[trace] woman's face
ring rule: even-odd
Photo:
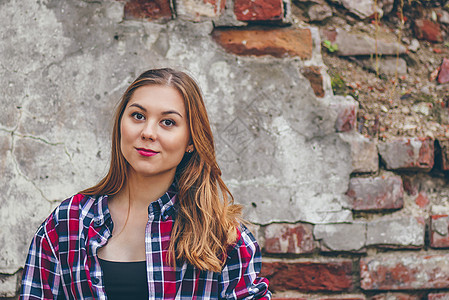
[[[193,150],[193,146],[189,145],[190,135],[184,103],[184,101],[180,93],[174,88],[161,85],[149,85],[147,86],[139,87],[134,93],[124,111],[121,121],[121,137],[120,146],[124,157],[131,167],[129,171],[145,176],[174,176],[178,165],[187,151]]]

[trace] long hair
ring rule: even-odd
[[[140,87],[148,85],[161,85],[175,88],[183,96],[191,138],[195,151],[191,153],[186,153],[178,167],[175,175],[179,188],[176,205],[177,209],[177,215],[174,222],[168,251],[170,263],[175,266],[177,262],[188,262],[201,270],[220,272],[226,258],[226,251],[228,246],[237,240],[237,226],[240,219],[242,207],[235,204],[232,195],[221,178],[221,171],[216,161],[213,137],[201,91],[195,81],[185,73],[166,68],[150,70],[143,73],[128,87],[121,99],[116,111],[112,135],[111,163],[107,175],[96,185],[81,192],[86,195],[115,195],[124,187],[127,181],[127,163],[121,151],[120,144],[120,124],[123,113],[134,92]]]

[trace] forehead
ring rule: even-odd
[[[133,94],[127,105],[127,107],[133,104],[138,104],[144,108],[161,109],[175,109],[180,112],[185,113],[185,107],[184,100],[181,94],[178,90],[173,87],[162,85],[146,85],[136,89]]]

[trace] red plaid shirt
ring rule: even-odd
[[[79,194],[64,201],[40,226],[32,241],[23,274],[20,299],[106,299],[102,270],[97,255],[97,250],[106,244],[111,236],[113,225],[107,204],[107,196],[90,197]],[[177,194],[173,191],[169,191],[148,207],[149,218],[145,235],[147,274],[150,299],[271,299],[271,294],[268,290],[268,279],[256,277],[261,268],[261,256],[259,246],[250,232],[242,225],[236,243],[228,253],[227,261],[221,273],[202,271],[187,263],[173,268],[167,262],[167,252],[173,223],[176,213],[174,204]]]

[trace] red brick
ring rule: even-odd
[[[386,294],[379,294],[374,296],[369,299],[372,300],[420,300],[422,296],[414,294],[393,293],[388,293]]]
[[[313,291],[347,291],[351,289],[353,285],[352,280],[352,261],[347,259],[342,260],[336,260],[324,262],[312,261],[307,261],[289,262],[285,261],[271,262],[263,262],[261,276],[268,278],[270,282],[270,290],[275,292],[289,290],[308,292]]]
[[[265,246],[264,250],[268,253],[293,253],[297,254],[314,252],[315,244],[313,236],[313,228],[311,224],[271,224],[265,227]]]
[[[444,58],[442,63],[438,77],[438,83],[443,84],[449,82],[449,59],[445,58]]]
[[[429,294],[427,299],[430,300],[449,300],[449,293],[431,293]]]
[[[212,34],[213,39],[229,52],[239,55],[243,55],[247,56],[252,55],[258,56],[269,55],[276,57],[298,56],[303,59],[311,59],[313,46],[311,33],[309,29],[291,28],[279,28],[277,29],[215,29]]]
[[[316,66],[309,66],[311,67],[306,67],[302,70],[302,74],[308,79],[314,92],[317,97],[321,98],[325,96],[325,94],[323,86],[323,78],[321,72],[321,68]]]
[[[216,14],[217,15],[218,15],[225,9],[226,5],[226,0],[203,0],[207,3],[209,3],[213,5],[214,6],[214,10]]]
[[[366,300],[366,296],[359,294],[352,294],[334,295],[330,295],[326,296],[308,293],[306,294],[292,295],[292,293],[287,292],[289,296],[279,296],[273,295],[273,300],[312,300],[310,299],[317,300]]]
[[[234,5],[234,12],[238,21],[268,21],[281,20],[284,14],[283,5],[283,0],[235,0]]]
[[[449,288],[449,254],[436,254],[432,255],[420,254],[405,254],[394,253],[381,255],[374,257],[365,257],[360,260],[361,288],[365,290],[405,290],[432,289]]]
[[[416,36],[419,39],[426,40],[430,42],[443,42],[443,36],[442,31],[439,24],[427,19],[419,19],[415,20],[414,28]]]
[[[349,188],[347,194],[353,201],[353,209],[359,211],[373,210],[396,209],[402,208],[404,203],[403,198],[403,191],[402,180],[400,176],[385,176],[361,178],[350,178]]]
[[[334,296],[320,297],[316,299],[318,300],[365,300],[366,298],[365,296],[361,295],[339,295],[338,296]]]
[[[415,170],[430,171],[434,164],[434,140],[427,138],[398,138],[393,140],[379,143],[378,147],[380,156],[385,164],[387,169],[394,170]]]
[[[434,248],[449,248],[449,219],[448,215],[431,215],[430,236],[430,246]]]
[[[126,19],[159,19],[170,20],[172,16],[170,5],[170,1],[166,0],[130,0],[126,2],[124,9],[124,14]]]
[[[420,192],[422,193],[419,193],[415,200],[415,203],[421,208],[423,208],[427,207],[430,202],[427,196],[424,192]]]

